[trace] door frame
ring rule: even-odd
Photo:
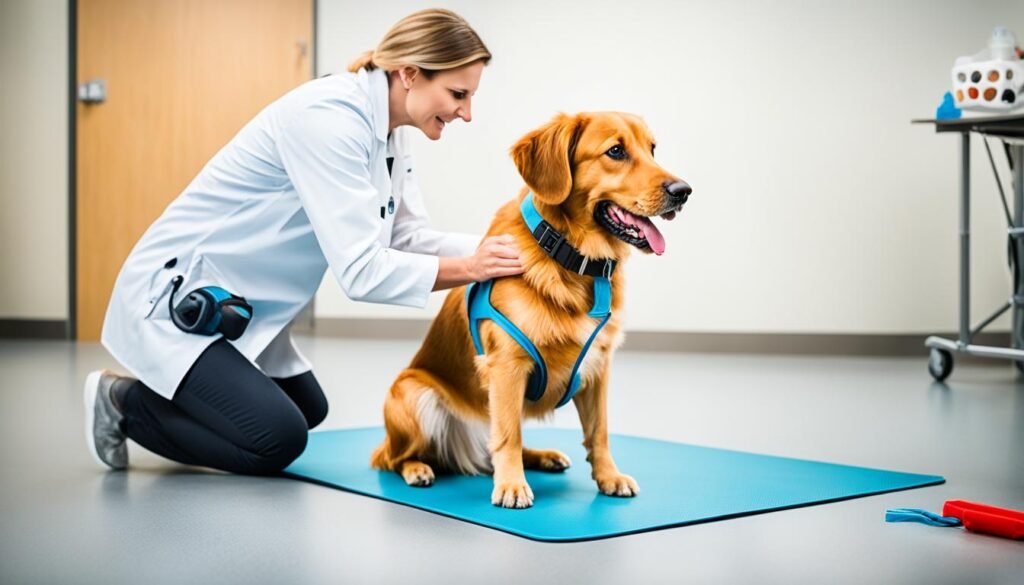
[[[65,329],[66,340],[77,341],[77,232],[76,228],[77,220],[77,106],[78,100],[77,77],[77,50],[78,0],[68,0],[68,112],[69,116],[68,139],[68,305],[68,318]],[[310,47],[312,55],[312,78],[316,78],[318,69],[317,30],[319,0],[311,0],[313,20]]]

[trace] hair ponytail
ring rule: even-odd
[[[373,60],[374,52],[376,52],[372,49],[363,53],[348,65],[348,71],[353,73],[358,71],[360,69],[364,68],[368,71],[371,71],[377,68]]]
[[[492,56],[477,34],[462,17],[448,10],[440,9],[428,9],[413,13],[396,23],[387,33],[375,49],[364,53],[348,65],[348,71],[355,72],[362,68],[367,70],[382,69],[389,72],[406,65],[412,65],[421,69],[428,78],[435,71],[452,69],[478,61],[489,62]]]

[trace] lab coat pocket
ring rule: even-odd
[[[167,297],[172,288],[172,282],[175,277],[182,276],[182,272],[178,269],[178,260],[176,257],[169,260],[161,267],[151,275],[149,282],[145,299],[146,307],[144,317],[146,320],[152,318],[162,304],[167,302]],[[163,318],[169,318],[167,314]]]
[[[229,283],[226,283],[222,275],[210,261],[202,255],[197,255],[193,259],[188,269],[183,272],[164,269],[155,277],[150,298],[151,306],[146,319],[170,319],[170,304],[174,304],[180,297],[198,288],[206,286],[218,286],[234,293]],[[183,280],[175,293],[172,280],[177,276],[182,276]]]

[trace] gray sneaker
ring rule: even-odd
[[[124,470],[128,464],[128,454],[126,442],[126,435],[122,430],[120,424],[124,417],[113,404],[111,393],[114,384],[124,379],[108,370],[98,370],[89,374],[85,381],[84,394],[86,421],[86,440],[93,458],[100,464],[115,470]]]

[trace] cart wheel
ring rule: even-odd
[[[946,379],[952,371],[953,365],[953,361],[951,353],[945,350],[937,348],[932,348],[930,354],[928,366],[928,370],[935,380],[940,382]],[[1020,368],[1021,362],[1017,362]]]

